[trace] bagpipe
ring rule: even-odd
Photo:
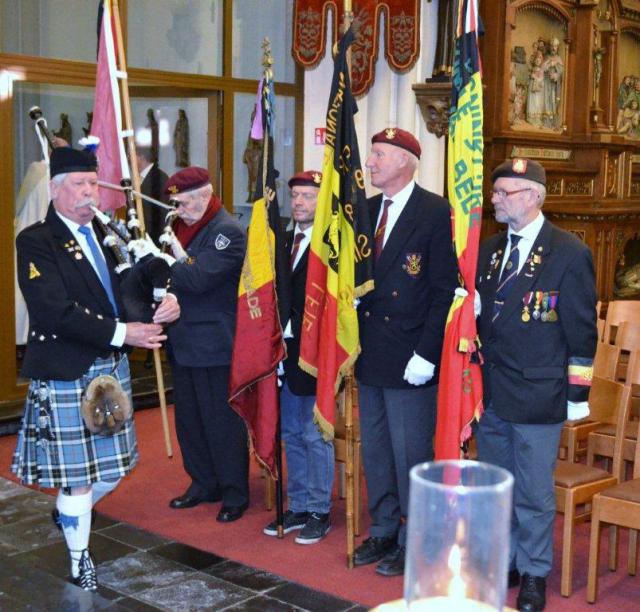
[[[111,250],[118,262],[115,271],[120,278],[120,288],[127,321],[151,322],[157,305],[164,299],[170,286],[170,266],[176,261],[169,253],[170,245],[174,239],[172,225],[176,215],[176,207],[166,206],[140,194],[144,198],[169,209],[165,219],[165,225],[161,239],[162,248],[158,249],[148,236],[142,236],[134,198],[134,192],[130,178],[123,178],[120,187],[99,181],[101,186],[120,190],[124,193],[127,219],[126,226],[117,222],[98,208],[96,203],[90,204],[103,245]],[[37,129],[52,149],[60,145],[49,130],[41,109],[36,105],[29,110],[29,116],[34,122]],[[89,149],[95,150],[99,144],[94,136],[79,141]],[[44,149],[46,145],[41,139],[41,143]]]

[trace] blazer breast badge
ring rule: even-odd
[[[421,265],[422,253],[406,253],[405,263],[401,267],[411,276],[417,276],[421,271]]]

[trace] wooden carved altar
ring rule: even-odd
[[[548,218],[586,242],[593,251],[596,268],[598,297],[602,299],[640,299],[640,0],[506,0],[499,2],[481,1],[481,11],[486,33],[481,43],[484,73],[485,187],[483,235],[488,235],[498,230],[489,196],[491,170],[504,159],[519,156],[537,159],[546,167],[548,180],[547,195],[543,210]],[[447,86],[432,80],[414,87],[429,130],[429,122],[442,128],[445,115],[442,101],[446,96]]]

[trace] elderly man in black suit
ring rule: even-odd
[[[566,419],[579,419],[588,415],[588,397],[597,338],[595,281],[591,254],[587,246],[571,234],[548,223],[541,211],[546,193],[545,169],[536,161],[517,158],[503,162],[493,172],[492,201],[497,222],[509,224],[507,230],[492,237],[481,245],[476,285],[481,298],[482,311],[478,323],[484,359],[483,372],[485,410],[476,429],[479,459],[504,467],[514,474],[513,510],[511,537],[509,586],[521,584],[517,604],[519,610],[538,611],[545,608],[546,577],[552,568],[553,527],[556,510],[553,476],[562,426]]]
[[[235,323],[238,285],[246,246],[245,232],[223,207],[219,198],[214,195],[208,172],[204,168],[188,167],[174,174],[166,183],[165,192],[178,203],[177,215],[171,247],[177,260],[171,268],[171,285],[182,305],[181,320],[169,329],[168,355],[173,373],[176,429],[186,471],[192,482],[184,494],[171,500],[170,507],[177,509],[193,507],[204,501],[223,501],[217,517],[218,522],[235,521],[242,516],[249,503],[248,478],[248,444],[245,424],[228,403],[228,384]]]
[[[323,539],[331,528],[330,518],[331,496],[334,472],[334,443],[325,440],[313,418],[316,390],[316,379],[302,370],[298,364],[305,296],[308,257],[315,212],[322,174],[312,170],[295,174],[290,180],[292,217],[295,223],[293,231],[287,233],[287,241],[292,269],[290,286],[291,298],[291,318],[285,329],[287,348],[287,358],[284,363],[284,380],[281,390],[280,402],[281,410],[281,432],[286,451],[288,509],[284,515],[283,522],[284,534],[300,529],[295,541],[300,544],[314,544]],[[277,537],[277,525],[275,521],[265,527],[263,533]]]
[[[158,166],[158,163],[153,161],[151,147],[136,147],[136,153],[137,163],[141,181],[141,193],[163,202],[167,201],[164,188],[169,176]],[[143,202],[144,221],[145,229],[154,242],[158,241],[164,227],[164,222],[165,212],[159,207],[148,202]]]
[[[53,149],[50,161],[50,191],[52,199],[45,219],[23,230],[16,239],[18,280],[28,308],[30,325],[22,374],[31,379],[11,470],[26,484],[59,489],[53,519],[63,532],[70,553],[72,581],[85,590],[98,590],[95,563],[88,549],[93,505],[117,486],[121,478],[129,473],[137,463],[138,453],[133,418],[126,419],[121,429],[111,435],[92,433],[86,427],[80,409],[84,390],[93,379],[109,375],[116,378],[131,401],[130,375],[125,346],[157,348],[166,337],[162,331],[162,324],[174,321],[180,312],[175,296],[167,296],[155,311],[152,323],[127,322],[120,290],[120,278],[114,271],[118,264],[113,252],[103,247],[102,227],[95,222],[91,205],[98,204],[97,161],[93,153],[62,147]]]
[[[363,455],[371,519],[370,536],[355,551],[354,564],[362,565],[379,561],[376,571],[386,576],[403,574],[408,504],[409,471],[415,464],[433,459],[433,436],[435,432],[437,385],[437,368],[440,358],[446,318],[457,284],[457,267],[452,245],[449,205],[445,199],[418,186],[413,178],[421,152],[419,143],[412,135],[402,129],[387,129],[373,136],[371,154],[365,163],[371,174],[371,183],[383,193],[370,199],[369,204],[372,225],[376,227],[374,244],[375,290],[363,297],[358,307],[362,351],[355,367],[360,396],[360,418]]]

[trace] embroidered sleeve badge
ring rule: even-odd
[[[32,280],[41,276],[41,274],[33,262],[30,262],[29,267],[29,280]]]
[[[222,234],[218,234],[215,240],[215,246],[217,250],[223,250],[227,248],[230,243],[231,242],[229,238],[228,238]]]

